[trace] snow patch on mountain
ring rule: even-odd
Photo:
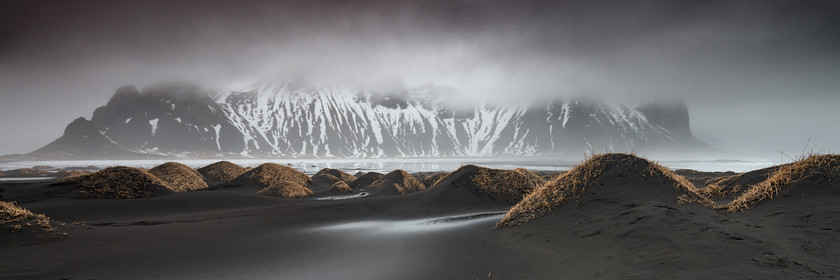
[[[700,142],[689,133],[686,106],[648,106],[641,110],[623,103],[579,98],[553,100],[535,105],[507,105],[475,104],[470,107],[453,107],[444,102],[449,89],[427,86],[411,89],[400,88],[382,91],[337,87],[320,87],[284,81],[262,83],[246,89],[217,92],[205,92],[192,85],[173,84],[145,89],[142,94],[133,87],[121,87],[108,104],[97,109],[92,120],[107,139],[127,148],[162,154],[181,155],[195,153],[218,155],[226,154],[253,157],[396,157],[577,155],[584,151],[638,151],[665,146],[695,145]]]

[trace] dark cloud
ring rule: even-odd
[[[167,80],[188,80],[218,88],[234,87],[267,78],[300,77],[331,83],[375,84],[382,81],[401,80],[409,85],[431,83],[454,85],[464,94],[458,100],[472,100],[478,97],[494,100],[541,98],[548,96],[587,94],[636,100],[667,97],[688,99],[692,108],[695,132],[718,139],[731,149],[769,152],[801,145],[811,135],[818,144],[837,150],[840,134],[822,129],[839,115],[829,108],[838,104],[840,64],[840,6],[834,1],[285,1],[3,1],[0,16],[0,125],[20,136],[3,140],[0,153],[27,152],[57,137],[65,123],[79,115],[88,116],[96,106],[104,103],[114,88],[124,84],[142,85]],[[778,120],[778,111],[789,111],[790,118]],[[756,135],[764,139],[754,144]]]

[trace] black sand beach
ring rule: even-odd
[[[39,236],[4,229],[0,236],[0,275],[9,279],[447,279],[822,279],[840,276],[840,207],[837,181],[811,183],[820,185],[812,191],[777,197],[748,209],[731,213],[696,204],[678,202],[670,186],[644,181],[630,181],[624,176],[604,177],[599,182],[602,189],[592,188],[596,193],[562,205],[542,216],[517,226],[493,229],[511,205],[469,188],[462,181],[445,179],[428,189],[402,195],[376,194],[349,199],[333,200],[276,198],[257,195],[240,188],[223,187],[128,200],[96,199],[76,199],[71,185],[48,182],[7,182],[2,184],[2,200],[15,201],[32,212],[46,214],[61,235]],[[698,172],[685,175],[697,182],[727,174]],[[620,192],[610,193],[610,186],[621,186]]]

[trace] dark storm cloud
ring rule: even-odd
[[[217,88],[236,87],[267,78],[304,78],[319,82],[373,85],[398,79],[410,86],[429,82],[454,86],[463,92],[459,100],[473,100],[476,96],[494,100],[534,100],[545,96],[591,94],[634,99],[670,97],[687,99],[693,109],[695,131],[717,138],[734,149],[752,145],[741,136],[729,139],[731,134],[753,125],[755,137],[771,136],[773,111],[813,112],[810,108],[838,104],[840,6],[831,1],[342,1],[5,1],[0,12],[0,83],[2,128],[24,132],[1,152],[25,152],[58,136],[64,123],[104,103],[114,88],[123,84],[143,85],[165,80],[188,80]],[[786,149],[802,135],[812,135],[836,143],[839,136],[809,128],[802,117],[775,121],[784,123],[798,134],[758,148],[762,150]],[[825,113],[811,118],[837,118],[837,113]],[[11,121],[23,115],[28,122]],[[741,118],[755,123],[731,122]]]

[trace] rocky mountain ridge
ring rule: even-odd
[[[141,92],[132,86],[120,87],[106,105],[96,109],[90,121],[78,119],[68,126],[64,136],[29,155],[37,157],[75,157],[79,158],[130,157],[139,155],[175,156],[314,157],[429,157],[452,156],[547,156],[578,155],[583,151],[645,151],[661,149],[702,149],[708,147],[691,134],[687,105],[683,103],[652,103],[634,107],[621,103],[581,98],[557,100],[538,105],[497,106],[478,104],[466,109],[449,106],[444,100],[451,89],[431,86],[378,92],[336,87],[319,87],[283,81],[263,83],[240,91],[210,92],[187,83],[168,83],[147,87]],[[95,137],[96,141],[85,140],[81,135]]]

